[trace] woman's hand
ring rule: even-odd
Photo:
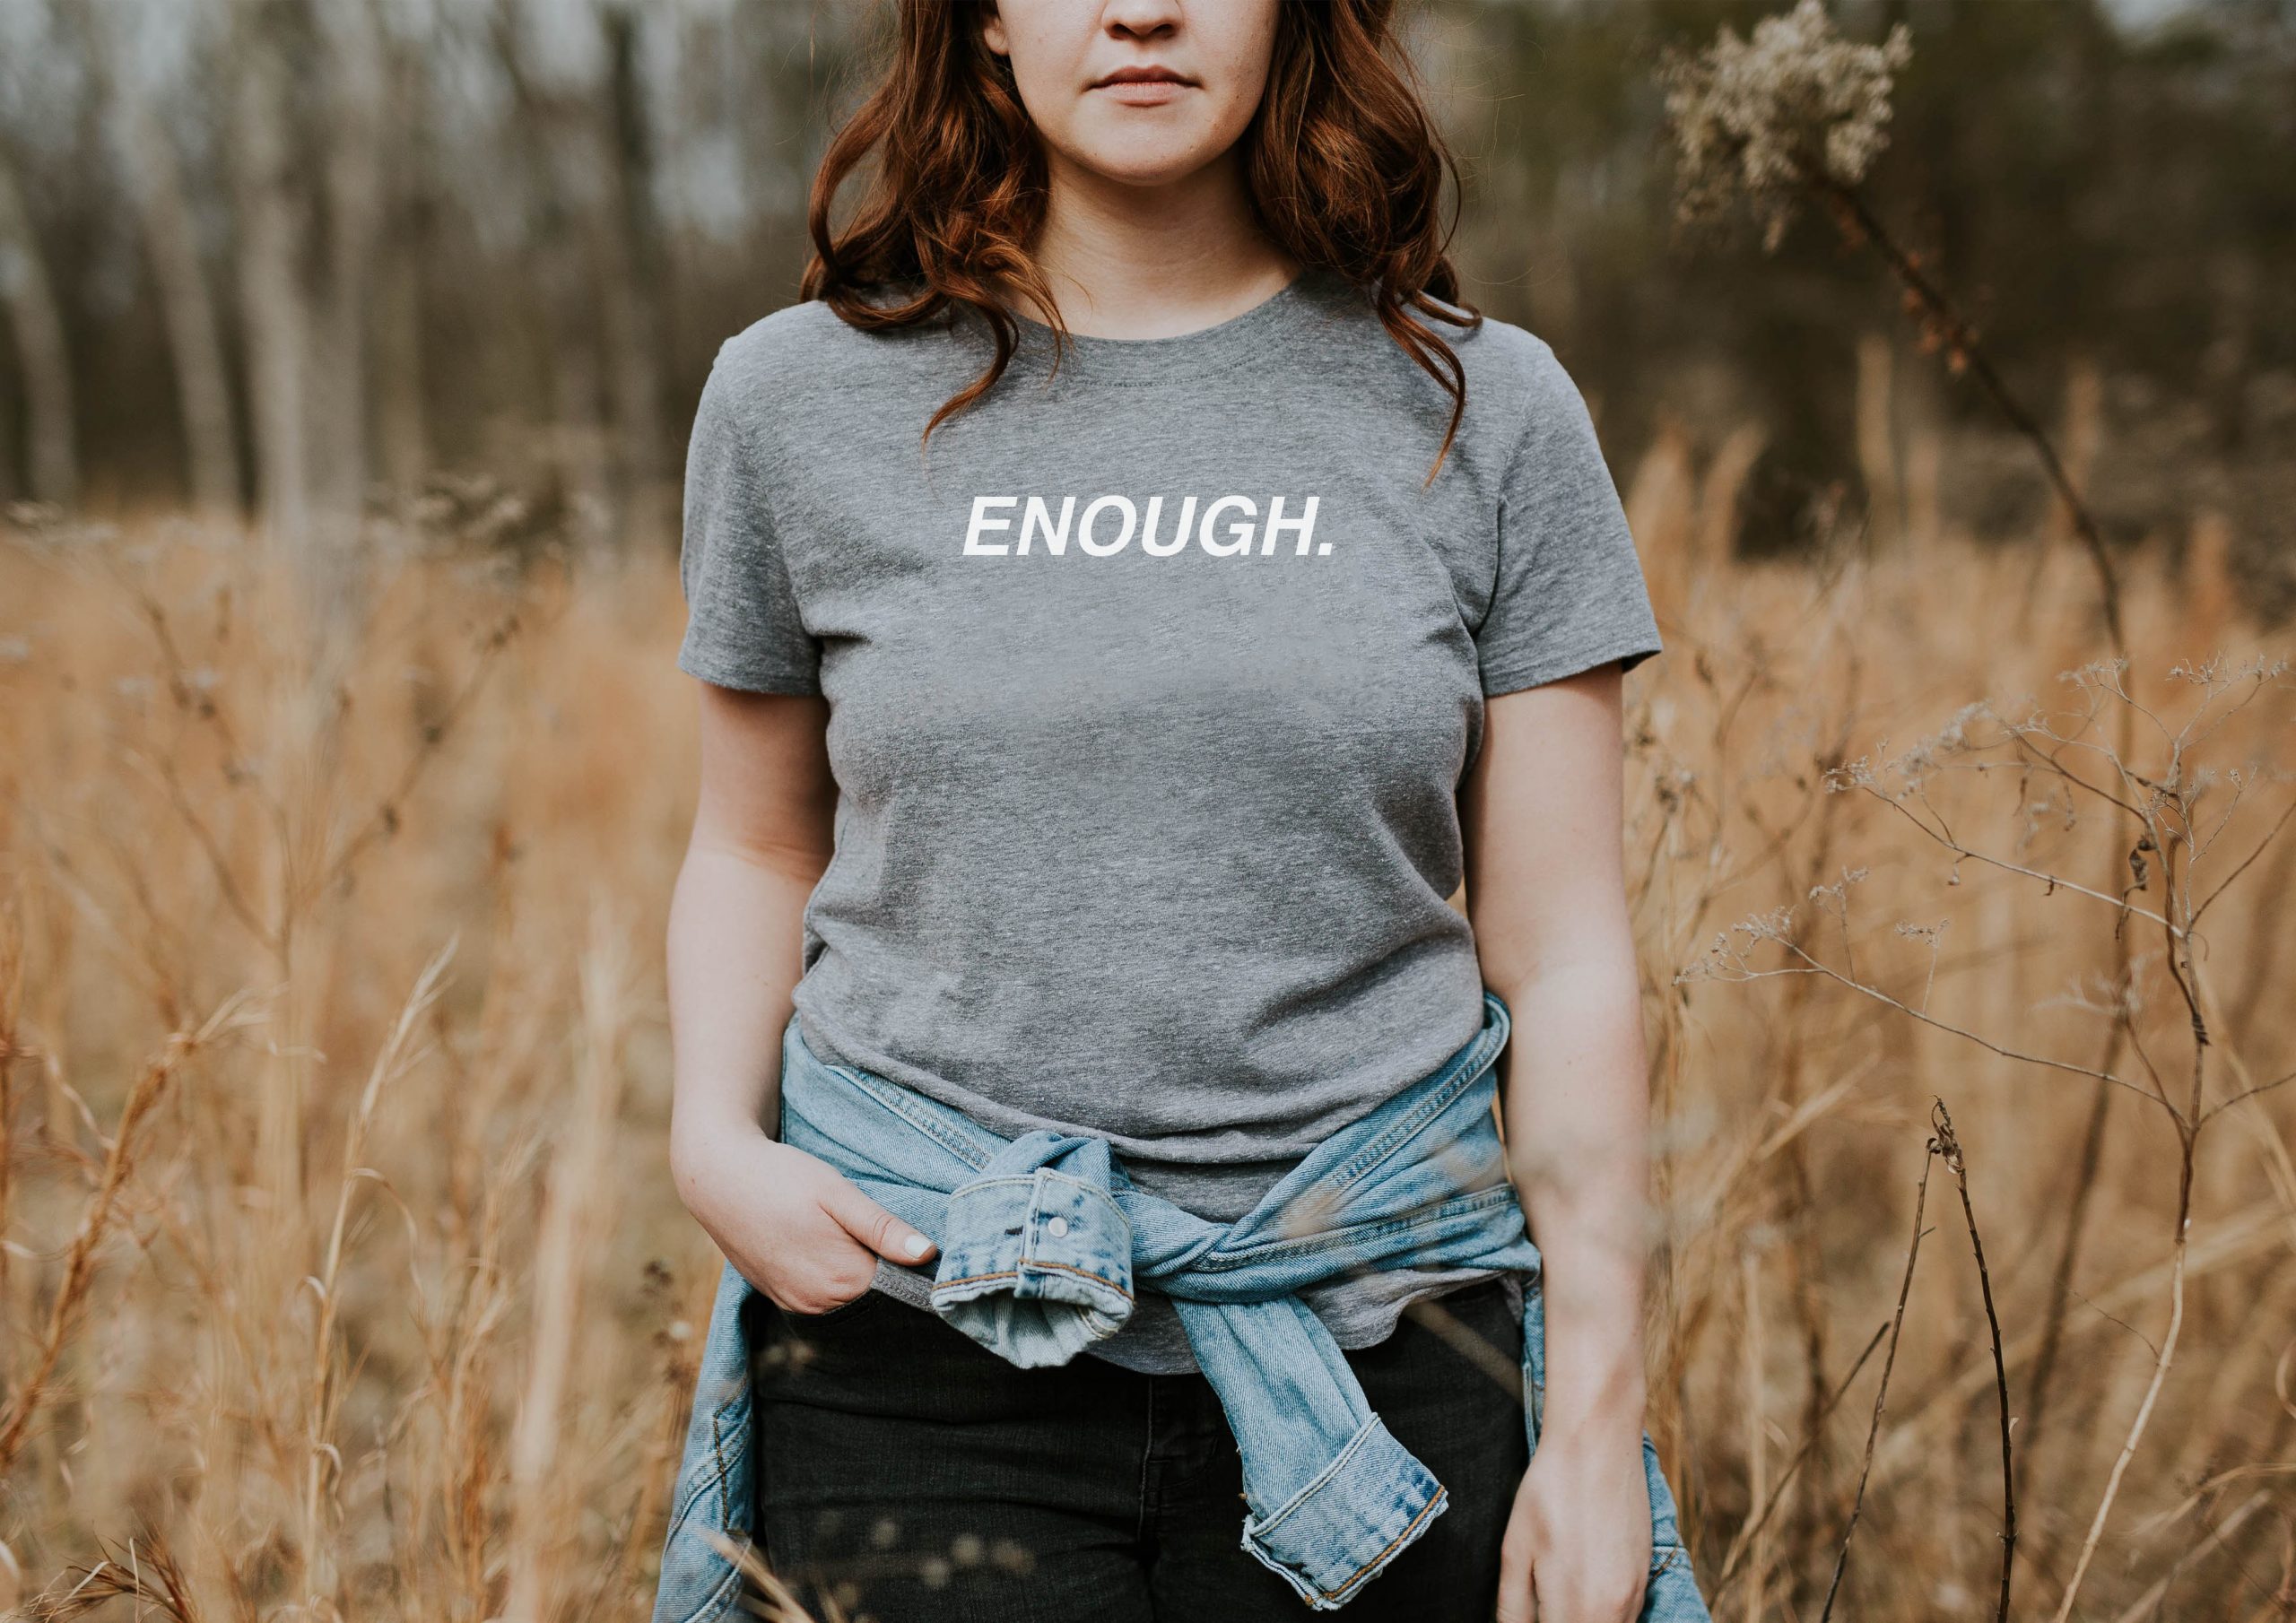
[[[1606,1431],[1601,1436],[1543,1435],[1519,1486],[1501,1544],[1499,1623],[1632,1623],[1641,1610],[1652,1555],[1649,1495],[1639,1429],[1624,1444]]]
[[[869,1198],[854,1182],[815,1156],[776,1141],[758,1128],[685,1134],[674,1139],[674,1172],[682,1199],[739,1272],[782,1308],[795,1314],[821,1314],[858,1298],[871,1287],[877,1255],[912,1265],[933,1255],[932,1241]]]

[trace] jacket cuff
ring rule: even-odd
[[[1388,1431],[1375,1413],[1345,1445],[1329,1466],[1273,1515],[1245,1522],[1241,1547],[1286,1580],[1313,1610],[1335,1610],[1422,1534],[1448,1506],[1447,1489]]]
[[[1020,1367],[1065,1364],[1089,1345],[1118,1332],[1133,1313],[1131,1223],[1108,1193],[1082,1180],[1040,1167],[1027,1175],[988,1176],[961,1186],[950,1195],[942,1254],[930,1296],[932,1309],[948,1323]]]

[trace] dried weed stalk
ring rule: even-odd
[[[2173,1363],[2182,1324],[2199,1136],[2215,1117],[2296,1080],[2296,1070],[2263,1077],[2227,1043],[2201,927],[2209,912],[2296,820],[2288,774],[2258,765],[2220,766],[2205,759],[2204,747],[2243,708],[2292,689],[2285,659],[2177,664],[2166,675],[2193,696],[2179,717],[2164,715],[2127,690],[2125,661],[2101,661],[2062,673],[2074,698],[2064,716],[1982,701],[1967,706],[1940,731],[1885,761],[1861,755],[1827,775],[1827,791],[1862,794],[1890,810],[1946,862],[1948,885],[1959,885],[1964,869],[1983,866],[2051,895],[2060,891],[2097,905],[2115,934],[2144,933],[2158,942],[2096,1008],[2126,1035],[2135,1066],[2098,1065],[1977,1030],[1929,1007],[1939,928],[1900,924],[1897,933],[1926,947],[1917,990],[1890,990],[1877,968],[1857,964],[1850,896],[1868,872],[1856,868],[1807,893],[1809,909],[1832,921],[1839,952],[1823,952],[1793,906],[1744,919],[1676,978],[1743,980],[1813,976],[1994,1055],[2040,1071],[2084,1077],[2143,1099],[2174,1136],[2179,1170],[2168,1284],[2168,1318],[2145,1391],[2104,1487],[2055,1617],[2067,1619]],[[2069,834],[2094,817],[2125,860],[2125,882],[2109,891],[2066,878],[2032,851],[2046,830]],[[1998,847],[1966,831],[1944,790],[1961,775],[2003,782],[2013,793],[2006,844]],[[2013,1545],[2015,1487],[2007,1455],[2005,1374],[1988,1278],[1984,1286],[2004,1402],[2005,1516],[2004,1600]],[[2151,757],[2140,762],[2101,737],[2115,712],[2141,720],[2154,742]],[[2257,829],[2248,803],[2267,788],[2284,792]]]

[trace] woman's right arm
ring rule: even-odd
[[[803,908],[832,853],[836,788],[826,755],[827,702],[817,696],[744,691],[701,681],[700,793],[689,846],[672,896],[665,949],[674,1081],[670,1157],[680,1197],[739,1271],[787,1310],[822,1313],[867,1290],[877,1254],[911,1264],[931,1255],[931,1243],[819,1159],[778,1142],[780,1042],[801,971]]]

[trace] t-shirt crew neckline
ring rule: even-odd
[[[1329,291],[1335,273],[1311,265],[1272,295],[1233,317],[1189,333],[1152,338],[1128,338],[1068,333],[1058,362],[1058,376],[1119,385],[1184,379],[1225,370],[1294,342],[1318,308],[1318,295]],[[1054,328],[1015,309],[1021,334],[1018,355],[1029,357],[1049,368],[1053,362]]]

